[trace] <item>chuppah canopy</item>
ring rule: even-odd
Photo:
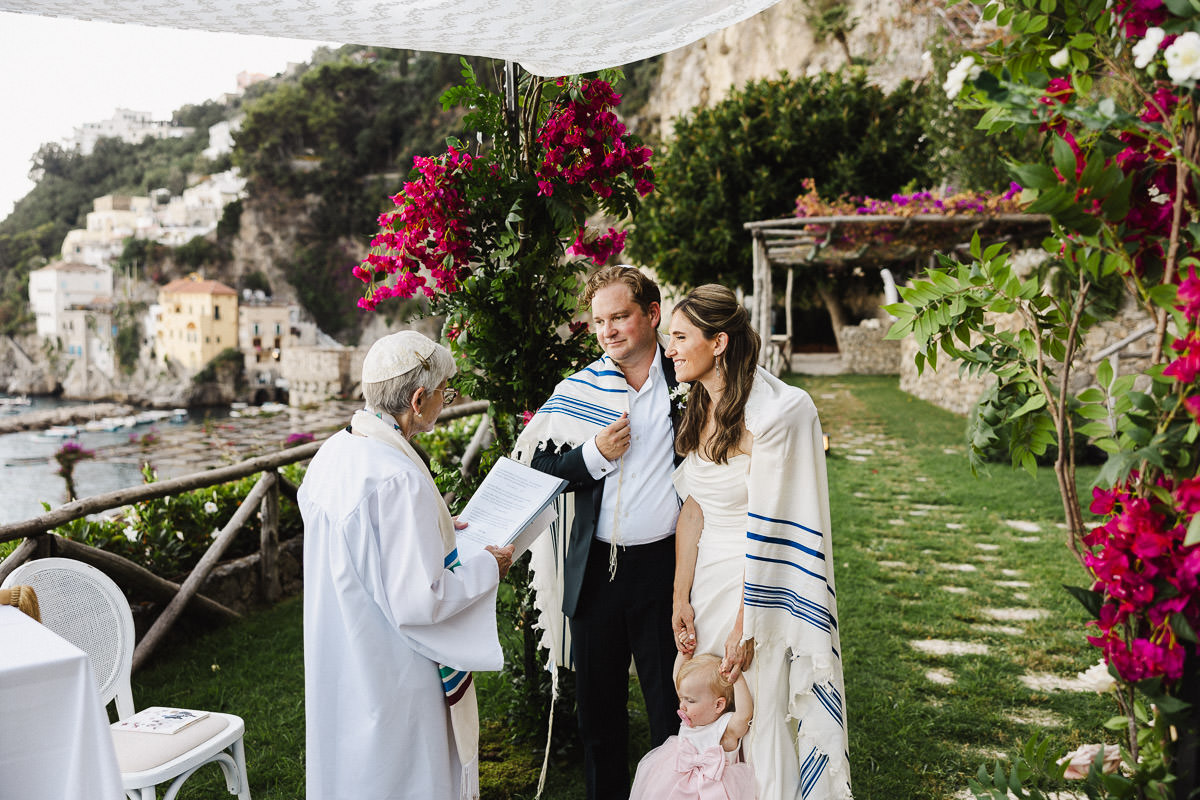
[[[587,72],[620,65],[676,49],[743,20],[774,4],[777,0],[610,0],[595,3],[578,0],[283,0],[261,0],[249,4],[240,0],[0,0],[0,11],[175,28],[284,37],[490,57],[519,63],[531,73],[547,77]]]

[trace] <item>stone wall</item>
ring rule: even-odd
[[[240,613],[244,613],[264,606],[259,564],[261,555],[255,553],[242,558],[222,563],[215,567],[201,588],[202,594]],[[300,594],[303,587],[303,535],[299,535],[281,542],[277,562],[283,597]]]
[[[842,326],[839,338],[839,349],[844,372],[851,374],[877,375],[898,374],[901,354],[901,341],[884,339],[890,325],[877,319],[868,319],[855,326]]]
[[[357,386],[366,349],[362,348],[330,347],[296,347],[285,350],[281,355],[280,369],[283,378],[287,381],[290,405],[299,406],[321,403],[332,397],[348,397]]]

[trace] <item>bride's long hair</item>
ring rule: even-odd
[[[725,387],[714,411],[715,433],[707,443],[701,456],[718,464],[726,464],[729,458],[738,454],[738,448],[745,431],[744,410],[754,378],[760,345],[760,336],[751,326],[748,312],[737,300],[733,292],[718,284],[706,284],[692,290],[674,306],[673,313],[681,313],[711,341],[721,332],[727,335],[728,343],[723,353],[717,357],[716,365]],[[712,398],[700,381],[693,381],[676,440],[676,450],[682,456],[700,449],[700,440]]]

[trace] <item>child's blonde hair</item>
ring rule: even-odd
[[[725,679],[720,670],[721,658],[711,654],[699,654],[682,663],[678,669],[675,682],[677,689],[687,675],[699,671],[705,671],[709,688],[719,697],[723,697],[726,701],[726,711],[735,711],[733,684]]]

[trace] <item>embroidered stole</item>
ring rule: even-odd
[[[478,757],[479,723],[477,698],[471,673],[438,664],[439,673],[450,713],[452,730],[462,769],[460,799],[475,800],[479,797]],[[353,415],[350,428],[351,432],[381,441],[397,449],[412,461],[436,493],[436,484],[424,461],[403,435],[399,427],[390,416],[373,414],[365,410],[359,410]],[[444,568],[451,571],[461,565],[457,550],[457,541],[452,518],[444,502],[439,502],[437,523],[445,554]]]
[[[789,660],[787,714],[798,721],[798,748],[804,797],[850,798],[848,748],[832,554],[826,468],[822,431],[816,409],[807,393],[785,383],[759,367],[745,409],[745,425],[754,438],[749,474],[743,636],[755,639],[759,656],[770,653]],[[760,668],[767,668],[766,662],[755,659]]]

